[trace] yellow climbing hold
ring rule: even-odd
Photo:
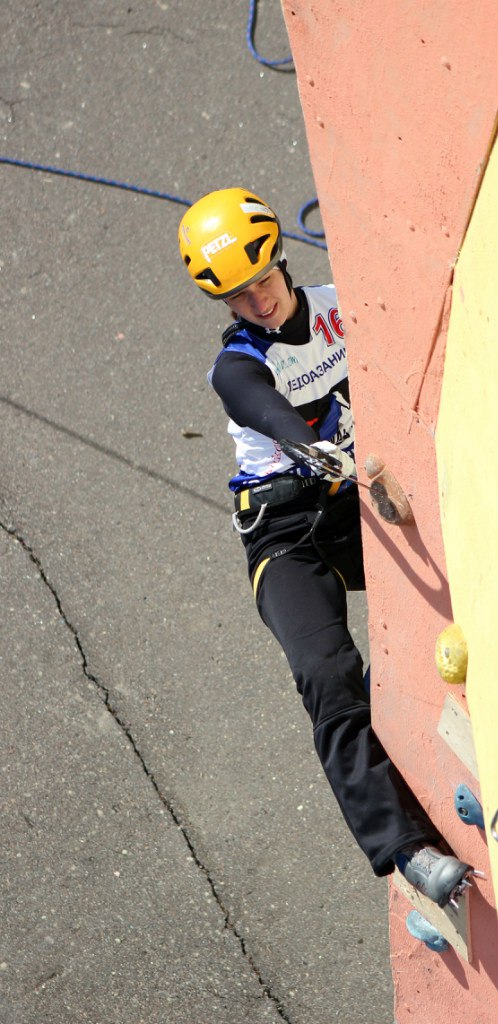
[[[439,674],[445,682],[452,684],[460,684],[465,682],[467,671],[468,653],[466,641],[460,626],[453,624],[444,629],[439,635],[436,642],[435,655],[436,664]]]

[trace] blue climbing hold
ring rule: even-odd
[[[454,800],[454,805],[460,819],[467,825],[474,825],[481,829],[485,828],[482,806],[474,795],[465,784],[460,784],[455,791]]]
[[[417,911],[413,910],[408,916],[406,920],[406,926],[411,935],[415,938],[423,941],[428,948],[439,953],[443,953],[448,950],[449,944],[441,933]]]

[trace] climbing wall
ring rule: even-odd
[[[478,6],[443,0],[437,5],[414,0],[388,4],[380,0],[345,0],[339,3],[282,0],[293,54],[319,200],[347,335],[360,468],[372,454],[385,463],[398,480],[412,507],[414,523],[400,526],[388,524],[363,500],[363,523],[369,611],[374,725],[395,762],[455,851],[486,872],[457,914],[428,906],[397,878],[391,885],[391,933],[397,1024],[447,1024],[450,1015],[459,1024],[495,1024],[498,1017],[498,932],[488,847],[493,842],[490,827],[498,795],[495,735],[489,723],[494,698],[492,627],[486,632],[479,617],[482,602],[496,608],[492,572],[498,486],[485,472],[472,500],[472,486],[491,459],[496,432],[493,392],[483,385],[493,379],[492,332],[496,308],[491,282],[496,280],[496,249],[483,231],[491,213],[487,187],[496,116],[498,11],[495,1],[483,0]],[[435,663],[435,640],[457,617],[469,649],[468,683],[453,685],[442,680]],[[430,923],[441,938],[437,953],[407,930],[415,912]],[[483,335],[488,339],[481,359],[474,357]],[[487,836],[477,816],[483,801]],[[472,557],[477,534],[479,556]],[[477,798],[476,819],[471,798]]]

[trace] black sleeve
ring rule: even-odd
[[[287,438],[294,441],[312,444],[318,440],[316,433],[284,396],[275,389],[273,377],[267,366],[251,356],[240,352],[222,352],[213,372],[212,381],[214,389],[220,397],[226,412],[239,426],[246,426],[276,440]]]

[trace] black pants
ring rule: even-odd
[[[344,817],[354,837],[370,861],[376,875],[386,875],[394,869],[393,856],[398,849],[420,839],[436,844],[441,837],[389,758],[372,729],[369,700],[363,681],[363,662],[347,628],[346,586],[350,589],[364,589],[358,494],[353,486],[342,496],[329,499],[311,531],[317,512],[308,495],[302,508],[299,503],[267,511],[261,526],[243,538],[252,581],[257,580],[256,600],[260,615],[280,643],[286,655],[303,703],[311,718],[316,750]]]

